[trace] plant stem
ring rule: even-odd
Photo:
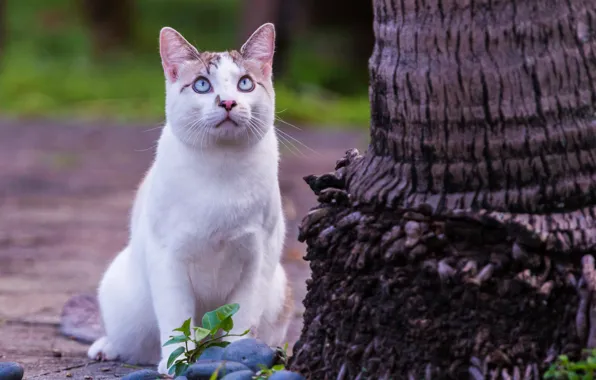
[[[197,359],[199,354],[210,344],[217,341],[221,341],[223,338],[236,336],[240,337],[247,334],[247,332],[242,334],[230,334],[226,332],[225,334],[219,337],[215,337],[199,343],[196,339],[196,330],[195,332],[195,339],[191,341],[195,342],[195,348],[189,356],[189,352],[187,342],[185,342],[186,349],[186,353],[188,360],[189,364],[193,362]]]

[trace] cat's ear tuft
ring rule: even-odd
[[[173,82],[177,80],[180,67],[186,61],[199,58],[199,51],[193,46],[178,32],[172,28],[168,27],[163,27],[160,32],[160,53],[165,75],[167,79]]]
[[[275,47],[275,26],[271,23],[265,23],[253,33],[242,47],[240,51],[244,59],[253,60],[260,62],[264,74],[268,76],[271,72]]]

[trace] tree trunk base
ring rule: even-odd
[[[591,294],[596,286],[591,256],[584,257],[584,272],[580,255],[558,253],[524,246],[512,236],[504,225],[484,223],[472,217],[457,215],[435,215],[430,207],[423,206],[415,210],[391,210],[368,207],[353,200],[345,188],[346,167],[362,158],[352,149],[339,161],[335,172],[305,178],[318,197],[319,204],[302,221],[299,239],[308,243],[306,259],[311,262],[312,278],[306,282],[308,291],[305,301],[304,328],[291,360],[291,368],[312,379],[459,379],[470,378],[539,379],[546,368],[562,353],[577,359],[586,345],[596,344],[596,320],[590,324]]]

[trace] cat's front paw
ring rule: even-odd
[[[167,375],[168,373],[167,360],[168,360],[167,358],[163,358],[159,363],[157,369],[157,370],[160,374]]]
[[[104,336],[95,341],[88,350],[87,354],[90,359],[100,361],[107,361],[116,360],[119,356],[106,336]]]
[[[185,346],[173,345],[168,345],[170,346],[163,347],[161,352],[162,358],[158,365],[157,371],[161,374],[168,374],[168,370],[167,363],[170,356],[174,351],[180,347],[184,347]],[[195,342],[191,341],[186,342],[186,347],[189,352],[195,349]],[[177,358],[181,358],[184,356],[180,356]]]

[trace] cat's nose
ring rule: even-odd
[[[220,100],[219,106],[226,109],[229,113],[233,107],[237,106],[237,102],[234,100],[222,100],[221,102]]]

